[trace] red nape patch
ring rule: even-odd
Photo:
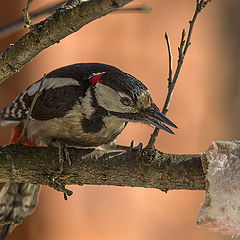
[[[101,76],[106,72],[101,72],[103,73],[99,73],[93,76],[91,80],[91,86],[93,86],[97,83],[102,83]]]
[[[23,129],[23,126],[18,125],[13,129],[10,141],[10,144],[14,144],[18,143],[20,137]],[[39,145],[37,144],[31,140],[28,140],[27,136],[25,135],[27,134],[25,134],[22,139],[22,144],[28,146],[35,146]]]

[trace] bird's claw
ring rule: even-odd
[[[59,161],[60,167],[60,173],[64,172],[63,171],[63,165],[65,160],[69,161],[68,162],[68,165],[71,166],[71,164],[70,153],[69,153],[67,145],[64,142],[60,141],[56,141],[52,142],[52,144],[53,146],[58,148]]]
[[[138,159],[141,155],[143,150],[143,145],[144,144],[140,143],[135,147],[135,142],[136,141],[132,140],[130,146],[126,146],[120,145],[117,144],[116,141],[111,142],[110,144],[105,145],[101,146],[104,148],[102,149],[109,150],[118,150],[129,151],[137,153],[137,157]],[[122,154],[121,152],[118,154]]]
[[[134,147],[135,145],[135,140],[132,140],[130,146],[131,151]]]
[[[143,149],[143,145],[144,144],[140,143],[135,147],[135,142],[136,141],[132,140],[130,146],[130,151],[134,151],[138,152],[138,157],[140,157],[142,153]]]
[[[71,166],[71,163],[70,154],[66,145],[64,143],[64,148],[63,148],[66,160],[68,161],[68,165]]]
[[[60,143],[58,147],[59,155],[60,172],[61,174],[63,170],[63,166],[64,160],[67,160],[68,161],[68,165],[71,166],[71,163],[70,154],[67,147],[65,143]]]

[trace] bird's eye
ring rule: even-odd
[[[121,100],[120,100],[122,104],[126,106],[130,106],[132,103],[131,99],[126,97],[122,97]]]

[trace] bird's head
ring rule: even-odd
[[[129,122],[140,122],[157,127],[170,133],[174,133],[171,129],[164,124],[166,124],[172,127],[176,128],[176,125],[170,121],[167,117],[160,112],[158,108],[153,102],[149,91],[145,85],[140,81],[131,75],[120,71],[110,71],[94,74],[91,79],[91,82],[97,104],[106,110],[107,110],[108,114],[116,116],[124,121]]]

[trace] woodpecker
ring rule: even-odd
[[[140,122],[157,127],[170,133],[174,132],[164,124],[177,128],[175,124],[162,114],[153,102],[150,94],[146,86],[141,82],[131,75],[120,70],[112,66],[98,63],[80,63],[57,69],[47,74],[40,90],[40,95],[37,99],[33,108],[27,128],[27,138],[31,141],[41,144],[48,145],[54,140],[61,140],[70,145],[75,145],[83,147],[94,147],[109,143],[115,139],[122,131],[128,122]],[[26,118],[33,99],[40,85],[40,81],[37,81],[25,90],[10,104],[0,111],[1,125],[17,122],[23,122]]]
[[[62,142],[68,146],[89,147],[96,147],[112,143],[126,126],[128,122],[139,122],[154,126],[167,132],[173,134],[173,132],[167,125],[171,127],[177,128],[175,124],[159,111],[158,107],[154,104],[150,94],[146,86],[140,81],[131,75],[122,71],[115,67],[109,65],[98,63],[78,63],[57,69],[47,74],[44,79],[36,82],[20,93],[14,101],[0,111],[1,126],[13,123],[18,123],[15,132],[25,124],[33,100],[36,93],[39,92],[38,96],[31,112],[30,118],[26,125],[26,132],[24,143],[28,145],[43,145],[48,146],[56,142]],[[4,215],[0,209],[0,220],[3,221],[10,217]],[[3,206],[6,199],[1,198],[0,193],[0,206]],[[16,136],[14,135],[12,143],[16,143]],[[34,196],[35,204],[37,193]]]

